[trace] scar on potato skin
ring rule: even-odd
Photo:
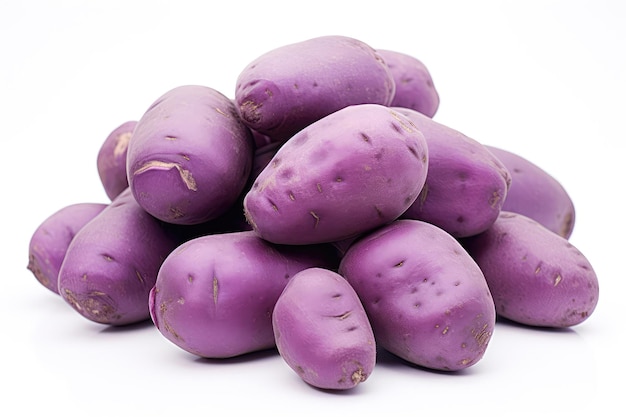
[[[169,170],[173,168],[177,169],[181,178],[183,182],[189,190],[194,191],[198,190],[196,181],[190,171],[182,168],[178,163],[159,161],[150,161],[142,165],[141,167],[134,171],[133,175],[139,175],[150,170],[155,169],[164,169]]]
[[[319,224],[320,220],[320,217],[313,211],[308,212],[312,215],[315,220],[314,228],[317,228]]]
[[[218,295],[218,288],[219,290],[218,280],[216,276],[215,275],[213,276],[212,285],[213,299],[214,305],[217,305]]]

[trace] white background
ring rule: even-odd
[[[626,96],[626,3],[619,1],[420,1],[392,2],[320,0],[308,3],[292,1],[41,1],[1,2],[0,9],[0,133],[2,138],[1,213],[3,285],[0,294],[1,351],[0,356],[0,414],[15,416],[57,412],[66,416],[193,415],[230,415],[242,411],[257,415],[455,415],[473,413],[490,416],[531,415],[625,415],[623,394],[626,275],[624,271],[624,155]],[[540,165],[565,185],[577,208],[577,224],[570,241],[588,257],[600,279],[600,302],[594,314],[581,325],[562,331],[539,330],[499,323],[483,360],[463,373],[447,374],[417,369],[383,355],[369,380],[350,392],[326,393],[305,385],[273,351],[224,361],[199,360],[170,343],[151,324],[114,329],[87,321],[45,288],[26,270],[29,238],[41,221],[57,209],[76,202],[108,202],[99,181],[94,160],[102,142],[111,130],[127,120],[138,119],[153,100],[172,87],[184,84],[205,84],[233,97],[236,77],[246,64],[266,50],[328,33],[356,37],[376,48],[393,49],[414,55],[428,66],[442,101],[435,119],[479,141],[512,150]]]

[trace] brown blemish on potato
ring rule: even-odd
[[[119,135],[116,139],[114,148],[113,152],[114,158],[124,154],[128,147],[129,142],[132,136],[132,132],[126,132]]]
[[[367,375],[364,371],[362,367],[363,366],[358,366],[357,370],[352,373],[351,378],[352,382],[356,385],[360,383],[365,381],[367,377]]]
[[[415,131],[416,130],[411,127],[412,124],[407,124],[407,120],[394,111],[390,109],[390,113],[394,119],[396,119],[400,124],[401,128],[407,132],[411,133]],[[397,131],[400,132],[397,125],[393,123],[392,124],[392,128]]]
[[[289,191],[288,194],[289,198],[291,201],[295,201],[295,197],[293,193],[294,192]]]
[[[36,258],[33,254],[29,254],[29,261],[27,267],[28,270],[32,272],[37,280],[44,286],[49,288],[51,283],[49,278],[44,274],[39,265]]]
[[[407,260],[402,260],[398,262],[393,266],[396,267],[400,267],[404,265],[404,262]]]
[[[231,116],[229,113],[225,112],[221,109],[217,107],[215,109],[217,113],[228,118],[232,117]]]
[[[169,211],[174,219],[176,219],[184,217],[185,214],[183,210],[178,207],[171,207],[170,206]]]
[[[258,104],[251,100],[245,100],[240,106],[240,111],[243,118],[250,123],[254,124],[259,122],[261,119],[261,115],[259,110],[262,106],[262,103]]]
[[[562,278],[561,274],[559,273],[557,273],[554,278],[554,285],[555,287],[561,282]]]
[[[163,325],[165,331],[166,331],[171,334],[176,339],[180,341],[184,342],[184,340],[175,330],[169,323],[166,317],[166,313],[168,310],[167,304],[163,301],[159,306],[159,310]]]
[[[501,200],[501,196],[498,190],[494,191],[488,201],[490,207],[495,208]]]
[[[574,215],[571,211],[566,214],[560,230],[560,235],[564,237],[567,237],[571,232],[573,228],[574,219]]]
[[[185,304],[185,300],[181,295],[177,301],[177,303],[181,305]]]
[[[316,186],[316,187],[318,191],[318,192],[322,193],[323,192],[322,189],[321,183],[317,183]]]
[[[446,335],[447,334],[449,330],[449,326],[447,326],[443,329],[442,334],[442,335]]]
[[[491,337],[492,333],[487,329],[488,325],[489,324],[484,324],[484,326],[478,332],[474,329],[472,329],[472,334],[474,338],[478,344],[479,348],[487,345]]]
[[[317,228],[319,224],[320,218],[314,211],[312,211],[308,212],[312,215],[315,220],[314,228]]]
[[[213,276],[212,284],[212,288],[213,298],[214,305],[217,305],[218,297],[218,291],[219,289],[218,280],[216,276]]]
[[[344,313],[332,316],[330,316],[339,320],[344,320],[350,316],[351,315],[351,311],[346,311]]]
[[[168,141],[174,141],[178,140],[178,137],[174,136],[168,136],[170,135],[164,137],[164,139]]]
[[[141,284],[144,285],[145,283],[145,282],[144,278],[140,272],[141,271],[135,270],[135,274]]]
[[[136,170],[134,171],[133,175],[139,175],[145,172],[152,170],[169,170],[174,168],[178,171],[181,178],[183,182],[188,189],[192,191],[197,191],[197,185],[195,180],[193,176],[190,171],[182,168],[178,163],[159,161],[149,161]]]

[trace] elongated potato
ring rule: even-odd
[[[429,152],[428,174],[423,188],[417,199],[403,214],[403,218],[427,221],[443,229],[457,238],[475,235],[487,229],[496,219],[506,199],[511,182],[511,176],[506,168],[484,145],[454,129],[433,120],[411,109],[394,108],[410,119],[424,135]]]
[[[218,217],[231,207],[244,189],[251,169],[254,145],[251,132],[241,121],[231,100],[212,88],[198,85],[178,86],[167,92],[154,102],[137,123],[128,149],[127,166],[129,185],[139,205],[153,216],[168,223],[188,225],[198,224]]]
[[[389,105],[396,90],[393,77],[384,61],[373,48],[360,40],[343,36],[322,36],[283,46],[267,52],[251,62],[238,76],[235,97],[238,110],[243,120],[251,129],[269,137],[271,141],[284,141],[309,124],[348,105],[371,103]]]
[[[423,221],[402,219],[380,228],[364,236],[352,244],[342,258],[338,272],[345,277],[360,297],[372,325],[377,344],[392,353],[414,364],[427,368],[448,371],[460,370],[474,365],[483,357],[494,331],[496,314],[492,298],[484,276],[476,263],[457,241],[442,229]]]
[[[522,324],[544,327],[570,327],[581,323],[589,318],[598,303],[599,289],[598,279],[592,266],[586,257],[565,238],[549,230],[539,223],[521,214],[503,211],[493,225],[483,233],[460,241],[482,269],[493,296],[497,312],[500,316]]]
[[[112,200],[128,187],[128,177],[126,167],[128,145],[137,122],[133,120],[123,123],[114,129],[106,138],[102,144],[97,156],[97,168],[100,179],[106,194]]]
[[[336,390],[350,389],[365,381],[373,371],[376,360],[376,345],[371,325],[359,297],[347,281],[340,275],[333,271],[323,268],[309,268],[295,274],[287,284],[277,301],[272,316],[272,322],[277,348],[282,358],[306,383],[318,388]]]
[[[151,318],[163,336],[178,347],[197,356],[211,358],[226,358],[275,347],[271,316],[275,303],[290,278],[303,269],[314,267],[336,268],[338,262],[336,253],[330,245],[292,247],[272,244],[260,238],[252,230],[202,236],[184,243],[171,253],[163,263],[149,298]]]
[[[69,305],[82,316],[94,322],[109,325],[126,325],[149,319],[148,295],[156,280],[158,269],[165,258],[181,241],[176,228],[162,222],[150,215],[137,204],[129,188],[127,188],[93,219],[81,228],[71,241],[60,269],[58,286],[60,294]]]
[[[101,203],[75,203],[57,210],[44,220],[37,228],[33,234],[29,243],[29,259],[27,268],[31,271],[40,284],[58,295],[58,279],[59,271],[69,245],[77,232],[103,210],[108,205]]]
[[[513,152],[492,146],[486,146],[505,166],[512,176],[512,182],[501,210],[522,214],[535,220],[550,230],[567,239],[571,237],[575,223],[575,208],[571,198],[561,183],[546,171],[527,159]]]
[[[268,164],[260,173],[244,200],[245,215],[256,232],[266,240],[281,244],[310,244],[342,240],[395,220],[415,201],[425,182],[428,164],[428,151],[423,135],[407,118],[387,107],[373,104],[363,104],[346,107],[308,126],[282,145]]]
[[[424,63],[415,57],[402,52],[384,49],[377,49],[378,54],[384,59],[391,72],[394,79],[395,87],[395,93],[390,105],[392,107],[402,107],[412,109],[432,118],[436,114],[440,101],[439,95],[434,85],[432,77]]]

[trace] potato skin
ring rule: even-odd
[[[126,325],[149,319],[148,300],[149,291],[154,285],[159,267],[165,258],[181,241],[176,229],[158,220],[150,215],[137,204],[128,187],[93,219],[79,230],[69,245],[59,273],[59,292],[63,299],[80,314],[93,322],[110,325]]]
[[[504,165],[482,144],[456,130],[435,121],[411,109],[393,108],[411,119],[424,135],[429,151],[429,159],[428,174],[423,189],[414,203],[402,214],[403,218],[427,221],[443,229],[457,238],[475,235],[487,229],[496,219],[506,199],[511,182],[511,175]]]
[[[586,257],[566,239],[544,227],[539,223],[521,214],[503,211],[495,222],[486,232],[460,241],[482,269],[493,297],[498,315],[513,321],[531,326],[560,328],[575,326],[588,319],[597,305],[599,293],[599,284],[596,274]]]
[[[395,87],[395,93],[390,105],[392,107],[402,107],[412,109],[431,118],[435,115],[438,109],[440,101],[439,95],[436,89],[431,75],[424,63],[415,57],[398,51],[383,49],[377,49],[378,54],[384,59],[394,79]]]
[[[292,370],[309,384],[320,389],[343,390],[353,388],[367,379],[373,371],[376,360],[376,345],[373,332],[366,313],[357,294],[347,281],[336,272],[322,268],[308,268],[294,275],[289,281],[276,303],[272,317],[272,322],[277,348],[281,356]]]
[[[428,151],[423,135],[408,119],[388,107],[372,104],[363,104],[346,107],[308,126],[282,145],[268,164],[260,173],[244,200],[245,213],[254,230],[264,239],[281,244],[308,244],[338,241],[395,220],[414,202],[423,186],[428,168]]]
[[[128,147],[127,166],[129,186],[141,207],[160,220],[170,223],[186,225],[198,224],[217,218],[232,206],[244,188],[251,170],[254,147],[251,131],[241,122],[232,101],[219,92],[209,87],[197,85],[184,85],[172,89],[161,96],[145,113],[138,122]]]
[[[128,145],[137,122],[133,120],[121,124],[110,133],[102,144],[97,156],[96,164],[100,179],[106,194],[112,200],[128,187],[128,178],[126,170],[126,164]]]
[[[263,54],[251,62],[238,76],[235,95],[238,112],[249,127],[274,141],[283,142],[311,123],[348,105],[369,103],[389,105],[395,92],[393,77],[384,61],[372,47],[361,41],[350,37],[330,35],[314,38],[276,48]]]
[[[494,330],[496,313],[489,289],[480,268],[458,242],[450,235],[434,225],[418,220],[402,219],[380,228],[362,237],[351,245],[341,260],[339,271],[353,287],[362,301],[371,323],[378,346],[409,362],[426,368],[447,371],[456,371],[475,365],[484,355]]]
[[[301,270],[315,266],[336,268],[338,261],[336,252],[329,246],[302,246],[296,247],[275,245],[261,239],[252,231],[236,232],[202,236],[184,243],[171,253],[163,263],[149,298],[151,319],[164,337],[182,349],[200,357],[215,358],[226,358],[275,347],[271,318],[275,303],[290,278]]]
[[[567,239],[571,237],[575,223],[575,208],[572,200],[563,185],[547,172],[529,160],[513,152],[492,146],[485,146],[506,166],[512,177],[512,182],[501,210],[522,214],[535,220],[550,230]]]
[[[58,295],[58,278],[60,268],[70,243],[78,231],[104,209],[108,205],[101,203],[89,203],[85,202],[68,205],[54,212],[39,225],[31,237],[29,244],[29,259],[27,268],[43,286]]]

